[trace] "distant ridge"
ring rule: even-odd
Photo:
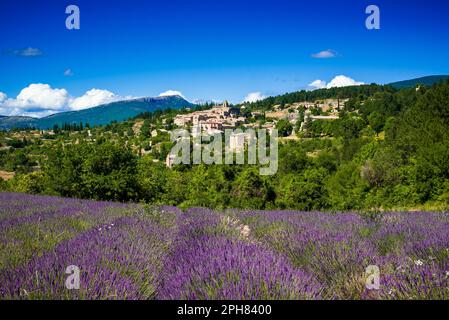
[[[20,116],[0,116],[0,130],[7,130],[15,128],[32,128],[37,126],[37,123],[38,119],[30,117]]]
[[[88,123],[92,126],[109,124],[113,121],[123,121],[133,117],[144,112],[151,112],[157,110],[176,109],[180,109],[184,107],[192,107],[195,105],[179,96],[166,96],[168,97],[144,98],[114,102],[83,110],[58,113],[50,116],[38,119],[29,117],[0,117],[0,129],[7,130],[15,128],[29,128],[33,127],[44,130],[51,129],[57,124],[60,128],[65,124],[71,124]]]
[[[410,88],[416,87],[418,85],[422,85],[431,86],[434,84],[442,82],[448,79],[449,75],[435,75],[433,76],[429,76],[423,77],[407,80],[391,83],[389,85],[397,89],[401,89]]]

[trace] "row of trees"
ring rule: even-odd
[[[380,92],[394,93],[398,91],[391,86],[382,86],[375,84],[368,85],[356,86],[314,90],[312,91],[303,90],[274,97],[269,97],[265,99],[248,104],[244,104],[251,109],[258,110],[269,110],[275,105],[284,105],[302,101],[314,101],[322,99],[328,99],[332,98],[341,99],[345,99],[349,98],[354,99],[364,100],[368,97]]]

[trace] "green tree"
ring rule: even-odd
[[[300,144],[293,142],[289,142],[283,145],[280,145],[279,152],[279,171],[281,174],[301,172],[303,170],[308,166],[309,160],[305,152],[302,148]]]
[[[292,124],[287,120],[282,119],[278,121],[276,125],[276,129],[278,130],[279,136],[284,137],[290,136],[292,134],[293,128]]]
[[[305,171],[303,175],[289,175],[285,177],[281,184],[281,188],[277,193],[279,197],[276,204],[282,207],[290,209],[307,210],[315,210],[327,208],[327,193],[324,183],[327,177],[327,171],[323,168],[310,168]]]
[[[137,179],[140,186],[140,198],[146,202],[155,203],[159,202],[162,198],[166,185],[167,181],[168,170],[163,163],[154,163],[152,157],[148,156],[144,156],[138,160],[137,171]]]
[[[128,148],[117,146],[109,143],[98,145],[75,145],[69,146],[55,150],[51,155],[44,171],[50,182],[52,189],[59,194],[65,196],[104,200],[124,201],[137,200],[140,190],[136,178],[137,159]]]
[[[357,164],[350,162],[340,166],[337,171],[326,183],[326,187],[329,197],[330,206],[336,210],[346,210],[359,209],[363,208],[366,195],[369,190],[369,184],[360,177],[360,168]]]
[[[369,124],[374,131],[375,131],[377,135],[382,131],[385,125],[385,121],[383,116],[378,112],[373,112],[368,116],[368,120]]]
[[[46,190],[46,180],[44,174],[41,172],[32,172],[34,173],[16,175],[9,183],[11,191],[18,192],[33,194],[40,194]]]
[[[266,179],[261,176],[258,169],[254,167],[247,167],[237,177],[232,186],[230,203],[233,207],[242,208],[262,209],[266,206],[268,202],[273,202],[274,198],[274,191]]]
[[[4,179],[0,177],[0,191],[7,191],[8,189],[7,183]]]

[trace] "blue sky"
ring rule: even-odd
[[[43,0],[37,1],[1,0],[0,5],[0,114],[28,114],[40,116],[70,108],[79,109],[109,99],[158,95],[168,90],[180,91],[189,99],[242,101],[250,92],[265,96],[308,88],[310,83],[318,79],[328,83],[337,75],[344,75],[357,82],[384,83],[433,74],[449,74],[449,2],[444,0],[412,1],[398,0],[344,1],[258,0],[175,0],[83,1]],[[381,30],[370,30],[365,29],[365,8],[372,3],[378,5],[381,12]],[[70,4],[78,5],[81,12],[81,30],[67,30],[65,26],[65,8]],[[336,57],[314,59],[313,55],[325,51]],[[40,95],[51,94],[50,103]],[[30,89],[21,95],[21,90]],[[33,84],[43,84],[29,88]]]

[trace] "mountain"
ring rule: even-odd
[[[34,118],[30,117],[18,116],[0,116],[0,130],[8,130],[14,128],[30,128],[37,127],[37,123],[39,119]]]
[[[0,129],[24,128],[35,127],[41,129],[52,129],[56,123],[60,128],[65,124],[71,124],[88,123],[92,126],[109,124],[113,121],[122,121],[134,117],[139,114],[145,112],[151,112],[156,110],[175,109],[180,109],[184,107],[194,107],[194,105],[179,96],[167,96],[169,97],[144,98],[122,101],[106,104],[91,108],[78,111],[63,112],[39,119],[27,117],[6,117],[0,118]]]
[[[191,103],[179,96],[167,96],[169,97],[146,98],[115,102],[88,109],[77,111],[65,112],[52,115],[38,120],[40,130],[41,129],[51,129],[56,123],[61,127],[64,123],[77,124],[81,122],[84,124],[88,123],[93,126],[96,125],[102,125],[110,123],[113,121],[123,121],[144,112],[151,112],[156,110],[175,109],[180,109],[184,107],[194,107]]]
[[[434,76],[429,76],[418,78],[402,81],[392,83],[388,84],[393,87],[398,89],[411,88],[415,87],[418,85],[422,85],[431,86],[434,84],[442,82],[448,79],[449,75],[436,75]]]

